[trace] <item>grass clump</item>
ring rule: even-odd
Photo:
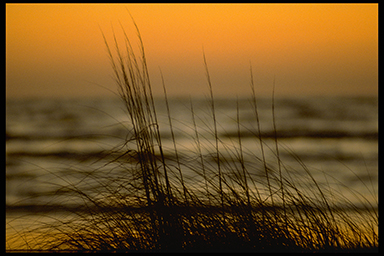
[[[204,57],[209,92],[210,116],[212,123],[207,125],[215,144],[204,143],[198,125],[192,101],[190,105],[193,124],[191,128],[196,150],[185,155],[178,150],[164,80],[163,85],[173,148],[167,152],[162,143],[142,39],[135,23],[139,42],[139,54],[135,52],[124,29],[125,43],[122,47],[115,38],[111,46],[104,37],[114,73],[114,77],[132,125],[125,142],[118,150],[119,154],[111,159],[105,167],[83,175],[79,182],[60,187],[55,193],[66,193],[79,199],[84,207],[75,210],[68,220],[57,218],[56,222],[30,231],[36,237],[27,241],[27,248],[31,250],[50,250],[128,252],[325,252],[377,251],[378,245],[378,219],[376,206],[369,205],[362,197],[364,207],[358,207],[341,196],[337,196],[326,187],[318,184],[305,164],[292,153],[302,167],[300,171],[290,168],[281,161],[278,141],[275,135],[274,148],[268,147],[263,138],[258,114],[256,93],[251,68],[251,84],[252,96],[250,97],[258,130],[254,137],[261,150],[260,156],[246,150],[242,143],[242,128],[238,103],[236,114],[238,138],[230,144],[218,135],[214,93],[207,63]],[[303,179],[311,180],[311,187],[304,191],[299,185]],[[267,149],[272,152],[276,161],[268,162],[266,158]],[[341,208],[339,202],[344,202],[349,208]],[[304,178],[301,171],[307,174]]]

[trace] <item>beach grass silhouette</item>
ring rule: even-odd
[[[119,252],[359,252],[378,252],[378,209],[356,191],[350,190],[362,204],[356,205],[348,198],[334,192],[329,184],[319,184],[310,170],[298,156],[291,152],[302,170],[297,170],[285,164],[281,159],[279,151],[278,131],[275,124],[274,99],[272,95],[272,111],[274,130],[272,147],[265,142],[260,124],[256,92],[251,66],[250,71],[250,101],[258,130],[253,135],[255,144],[259,145],[261,153],[249,151],[242,143],[242,133],[249,132],[242,124],[237,101],[236,115],[237,133],[231,143],[219,136],[216,114],[214,88],[205,54],[203,60],[207,79],[209,124],[204,127],[198,126],[199,117],[194,110],[196,106],[190,100],[191,127],[194,149],[186,154],[181,151],[175,135],[172,115],[164,79],[163,83],[164,95],[172,144],[171,148],[164,146],[153,96],[143,42],[137,24],[133,20],[136,30],[140,49],[135,51],[128,36],[123,27],[124,45],[120,45],[115,36],[111,44],[103,34],[119,93],[127,112],[131,125],[124,142],[102,157],[108,163],[92,171],[83,172],[79,170],[71,173],[77,180],[58,177],[66,185],[59,184],[53,195],[68,195],[68,202],[73,200],[81,203],[82,207],[75,207],[65,216],[52,217],[54,221],[16,233],[7,240],[7,245],[19,240],[20,247],[10,246],[9,251],[23,250],[28,251]],[[209,130],[211,144],[207,142],[207,138],[200,133],[201,129]],[[267,151],[274,156],[274,162],[266,157]],[[301,186],[310,183],[304,191]]]

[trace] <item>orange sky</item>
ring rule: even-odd
[[[203,62],[203,46],[207,59],[215,94],[219,96],[246,95],[250,93],[249,64],[252,63],[258,93],[271,96],[273,80],[276,76],[276,96],[328,95],[377,95],[378,87],[378,4],[321,5],[235,4],[210,5],[206,4],[181,5],[167,4],[130,4],[126,5],[106,4],[63,4],[6,4],[6,97],[59,97],[111,95],[117,88],[111,77],[112,72],[100,29],[101,28],[112,43],[112,26],[117,35],[121,35],[120,20],[136,45],[136,35],[126,7],[132,15],[139,27],[144,43],[154,94],[161,94],[162,90],[159,69],[162,70],[169,95],[208,95]]]

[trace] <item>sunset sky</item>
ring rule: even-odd
[[[66,97],[111,95],[118,90],[112,79],[112,71],[101,31],[105,33],[108,41],[113,42],[113,29],[119,38],[122,34],[119,22],[123,24],[134,45],[138,43],[134,27],[128,12],[133,16],[140,30],[145,48],[153,90],[156,95],[162,95],[160,72],[161,68],[169,95],[185,95],[200,96],[208,94],[203,57],[204,50],[216,96],[242,96],[250,94],[250,62],[252,64],[257,93],[266,96],[271,95],[274,76],[276,80],[276,96],[334,95],[378,95],[378,4],[370,4],[283,5],[277,4],[190,4],[125,4],[6,4],[6,98],[29,97]]]

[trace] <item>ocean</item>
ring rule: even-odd
[[[77,207],[82,202],[59,193],[56,187],[88,183],[76,173],[86,173],[95,180],[96,176],[107,178],[124,176],[124,170],[109,163],[118,155],[130,150],[130,143],[126,143],[132,136],[132,127],[129,117],[121,100],[117,98],[78,98],[74,99],[46,99],[6,100],[6,213],[24,212],[31,209],[48,210],[50,205],[57,205]],[[276,98],[274,104],[276,135],[274,127],[271,98],[257,98],[259,124],[264,145],[266,161],[277,166],[275,138],[277,138],[280,161],[299,176],[306,173],[298,171],[304,164],[319,184],[329,187],[333,186],[339,193],[354,202],[353,193],[363,196],[373,205],[377,205],[378,195],[378,97],[304,97],[300,98]],[[239,136],[244,150],[244,162],[251,162],[255,156],[261,158],[260,143],[255,112],[250,98],[216,98],[215,103],[215,113],[220,151],[224,159],[233,159],[230,154],[239,149]],[[215,149],[215,140],[211,104],[208,98],[180,98],[169,98],[171,120],[179,156],[185,161],[196,162],[196,130],[197,128],[202,153],[207,155]],[[161,98],[155,98],[158,122],[165,154],[172,154],[174,148],[165,101]],[[185,170],[184,177],[194,177],[192,173]],[[193,118],[197,124],[195,129]],[[362,203],[356,199],[356,204]]]

